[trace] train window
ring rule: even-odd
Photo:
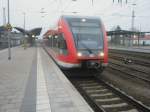
[[[48,40],[48,46],[51,47],[52,47],[52,35],[49,35],[48,38],[49,42]]]
[[[54,46],[54,34],[52,37],[52,49]]]
[[[63,34],[59,34],[58,44],[59,50],[60,48],[60,53],[66,55],[68,54],[67,46],[66,41],[64,38]]]
[[[71,26],[77,27],[75,26],[80,27],[78,26],[83,27],[81,26],[88,27],[100,27],[98,26],[100,25],[95,22],[89,23],[85,22],[71,22]]]
[[[88,48],[84,46],[89,46],[89,49],[102,49],[103,47],[103,33],[100,28],[94,27],[72,27],[72,31],[74,39],[76,43],[77,48],[80,49],[86,49]]]
[[[65,40],[61,40],[60,42],[59,40],[59,48],[62,49],[67,49],[66,42]]]
[[[77,49],[103,49],[103,39],[104,35],[102,29],[100,20],[96,19],[88,19],[85,21],[84,22],[79,19],[68,19],[69,24],[71,28],[72,33],[76,44]]]
[[[57,34],[53,35],[49,36],[48,40],[49,38],[48,46],[53,48],[54,50],[55,48],[56,53],[58,51],[60,53],[66,55],[68,54],[67,46],[66,41],[64,38],[64,35],[62,34]]]
[[[52,47],[52,37],[54,36],[51,36],[50,41],[50,47]]]
[[[58,37],[59,36],[55,35],[53,37],[53,47],[56,48],[57,48],[57,41]]]
[[[87,27],[79,29],[78,27],[72,27],[72,32],[77,33],[91,34],[98,34],[100,32],[100,28],[91,28]]]

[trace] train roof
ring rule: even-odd
[[[80,19],[84,18],[87,19],[91,19],[100,20],[100,17],[96,16],[85,16],[73,15],[62,15],[61,18],[68,19]]]

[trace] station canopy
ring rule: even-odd
[[[13,27],[22,33],[28,35],[29,36],[34,35],[35,36],[39,36],[41,33],[42,28],[41,27],[32,29],[30,30],[26,30],[22,28],[18,27]]]

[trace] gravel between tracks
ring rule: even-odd
[[[132,96],[138,100],[142,102],[148,106],[150,106],[150,88],[149,84],[145,83],[144,82],[137,79],[135,79],[129,78],[129,77],[122,74],[122,76],[120,73],[116,72],[106,69],[101,75],[100,78],[106,81],[111,83],[112,84],[116,87],[122,90],[128,94],[128,95]]]

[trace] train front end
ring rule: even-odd
[[[66,20],[68,24],[75,45],[74,46],[76,50],[73,53],[75,58],[77,62],[81,64],[82,67],[93,68],[101,69],[106,67],[108,62],[108,56],[107,39],[106,33],[104,27],[104,26],[99,18],[85,17],[80,17],[78,18],[66,18]],[[69,45],[72,46],[74,45]]]

